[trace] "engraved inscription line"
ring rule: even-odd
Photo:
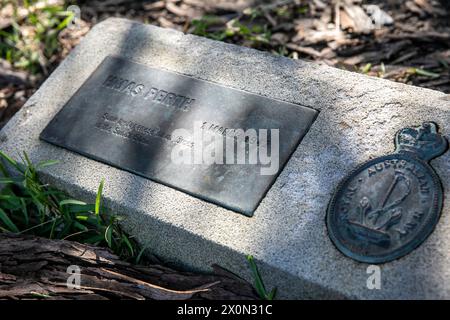
[[[195,99],[190,97],[184,96],[179,94],[140,83],[114,75],[109,75],[102,84],[103,87],[114,90],[123,94],[128,95],[133,97],[140,96],[144,99],[168,107],[172,107],[185,112],[189,111],[194,103]]]

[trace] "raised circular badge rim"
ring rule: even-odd
[[[412,252],[428,238],[434,230],[440,218],[443,204],[443,188],[439,177],[429,163],[418,158],[409,155],[405,153],[397,153],[375,158],[359,165],[343,178],[338,185],[328,206],[326,217],[326,226],[330,240],[339,251],[346,256],[359,262],[375,264],[380,264],[390,262],[394,260],[399,259]],[[419,163],[425,167],[431,176],[437,192],[432,204],[433,215],[431,215],[427,224],[415,238],[406,244],[390,253],[385,255],[375,255],[371,256],[358,254],[348,249],[336,236],[331,223],[331,217],[337,201],[341,194],[344,186],[354,179],[356,175],[366,168],[371,166],[376,163],[393,159],[407,160]]]

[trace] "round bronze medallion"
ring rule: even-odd
[[[426,162],[446,151],[447,145],[447,140],[437,133],[437,129],[435,123],[425,123],[417,128],[405,128],[398,133],[396,138],[397,148],[396,153],[371,160],[357,167],[339,186],[330,203],[327,215],[327,224],[330,238],[339,250],[346,255],[358,261],[370,263],[381,263],[393,260],[407,254],[421,244],[433,230],[439,219],[443,200],[443,193],[439,178],[432,168]]]

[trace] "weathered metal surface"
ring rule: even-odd
[[[280,171],[315,119],[318,111],[305,107],[272,99],[167,71],[152,68],[118,57],[109,56],[105,59],[97,69],[55,117],[41,134],[41,139],[84,155],[88,157],[137,174],[231,209],[251,216]],[[186,154],[207,150],[208,141],[196,142],[193,132],[201,132],[203,136],[221,136],[225,145],[236,130],[279,129],[279,162],[274,174],[262,175],[260,170],[269,166],[258,159],[257,163],[232,164],[188,162],[176,163],[173,159],[174,147]],[[246,138],[247,155],[252,147],[261,150],[260,134],[256,139]],[[175,129],[185,129],[193,134],[175,134]],[[270,131],[268,145],[275,138]]]
[[[442,207],[443,195],[441,184],[438,176],[427,162],[445,152],[448,146],[446,139],[437,132],[437,126],[433,123],[425,123],[420,127],[403,129],[396,135],[396,153],[371,160],[359,166],[341,183],[330,204],[327,217],[327,224],[330,237],[339,250],[348,256],[356,260],[369,263],[383,263],[400,257],[410,252],[422,243],[432,231],[438,221]]]

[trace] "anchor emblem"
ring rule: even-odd
[[[330,238],[336,247],[344,254],[356,260],[369,263],[382,263],[396,259],[410,252],[424,241],[433,230],[439,219],[443,201],[443,192],[439,177],[428,162],[444,153],[448,147],[448,140],[438,132],[437,124],[431,122],[426,122],[419,126],[404,128],[398,131],[395,137],[396,148],[394,153],[376,158],[359,165],[340,183],[328,207],[326,222]]]
[[[399,223],[403,213],[403,208],[399,205],[411,194],[411,182],[402,171],[395,171],[394,177],[383,199],[379,208],[374,208],[369,198],[365,196],[360,199],[358,208],[357,208],[359,220],[357,221],[348,221],[350,227],[355,235],[360,238],[381,246],[387,246],[390,242],[390,236],[388,232],[391,228]],[[390,203],[388,204],[394,190],[398,187],[400,183],[403,183],[404,189],[399,197]]]

